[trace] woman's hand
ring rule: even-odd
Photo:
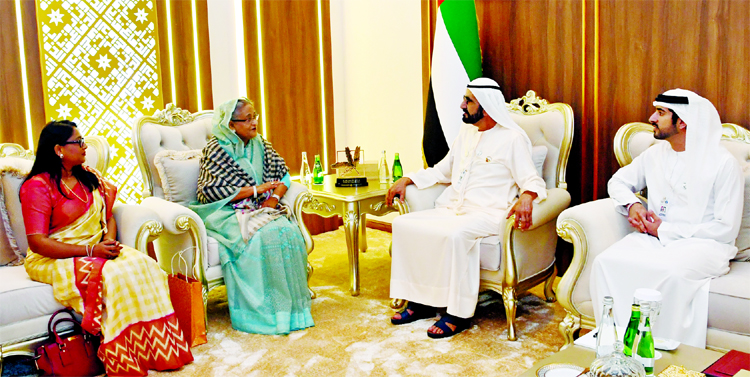
[[[274,190],[280,185],[282,184],[281,181],[269,181],[271,182],[266,182],[260,185],[256,186],[257,190],[259,194]]]
[[[92,252],[92,256],[107,259],[113,259],[119,256],[122,246],[115,240],[104,240],[94,246]]]
[[[262,203],[261,207],[274,208],[276,208],[279,202],[275,197],[270,197]]]

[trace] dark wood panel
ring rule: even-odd
[[[244,0],[243,3],[244,36],[246,76],[246,85],[247,97],[253,101],[257,112],[262,113],[261,102],[260,71],[258,39],[256,1],[254,0]],[[266,114],[261,114],[261,122],[266,122]]]
[[[323,153],[325,144],[321,128],[323,120],[321,106],[317,3],[313,1],[261,1],[261,11],[264,71],[266,102],[266,112],[263,116],[267,125],[267,137],[273,144],[275,148],[285,159],[292,172],[299,171],[302,151],[307,151],[311,164],[313,155]],[[327,115],[331,115],[333,108],[326,108]],[[332,138],[332,127],[327,127]],[[328,123],[332,126],[332,117]]]
[[[581,49],[583,45],[581,25],[582,21],[582,1],[530,1],[526,2],[481,0],[476,2],[480,33],[480,42],[483,54],[483,75],[495,79],[500,85],[507,101],[523,96],[527,90],[534,90],[540,96],[550,102],[565,102],[573,107],[576,123],[576,138],[580,132],[583,107],[582,86],[583,59]],[[580,170],[574,164],[580,164],[580,144],[574,144],[567,179],[574,202],[580,202]]]
[[[327,139],[320,141],[328,145],[328,156],[330,163],[336,162],[335,140],[335,126],[334,117],[333,94],[332,65],[331,40],[330,9],[330,0],[321,0],[322,22],[322,40],[323,52],[325,100],[327,132]],[[301,161],[301,151],[296,154],[300,156]],[[294,166],[301,166],[301,162]]]
[[[321,216],[314,214],[310,214],[302,213],[303,220],[311,235],[315,235],[326,232],[338,229],[343,223],[341,216],[333,216],[329,218],[325,218]]]
[[[210,48],[209,37],[207,0],[196,0],[198,40],[200,70],[201,90],[202,102],[201,109],[213,109],[212,86],[210,56]]]
[[[42,81],[42,73],[39,40],[39,34],[36,21],[36,5],[34,0],[22,0],[21,4],[26,62],[26,70],[32,132],[32,139],[37,141],[42,129],[46,125],[45,100],[44,91]]]
[[[171,1],[172,31],[172,50],[174,62],[174,77],[176,85],[176,97],[175,102],[178,107],[194,112],[198,111],[198,105],[195,62],[195,52],[192,16],[192,1]]]
[[[738,123],[747,127],[750,123],[750,113],[747,100],[750,96],[750,70],[747,63],[750,58],[750,37],[746,25],[750,15],[750,1],[672,1],[602,1],[600,5],[600,43],[599,64],[600,84],[598,88],[598,149],[600,153],[599,169],[602,173],[594,183],[598,188],[598,197],[606,197],[606,181],[618,167],[612,151],[612,140],[618,128],[625,123],[635,121],[646,121],[653,110],[652,101],[656,95],[666,90],[677,87],[692,90],[709,99],[716,105],[723,121]]]
[[[161,92],[164,105],[176,102],[172,97],[171,80],[171,71],[169,46],[167,13],[165,0],[155,0],[157,15],[157,53],[159,74],[161,79],[160,84]]]
[[[167,18],[167,3],[163,0],[155,0],[157,7],[157,22],[158,54],[162,93],[164,104],[172,102],[181,108],[194,112],[204,109],[213,109],[211,81],[210,50],[208,31],[207,0],[195,0],[195,6],[198,35],[198,61],[196,61],[193,19],[193,1],[170,1],[172,43],[171,47],[174,67],[170,66],[169,24]],[[199,65],[201,84],[200,92],[202,104],[198,104],[198,90],[196,64]],[[174,70],[174,81],[176,93],[176,98],[172,98],[172,70]]]
[[[22,81],[21,65],[18,42],[15,2],[9,1],[0,1],[0,51],[4,51],[0,57],[0,103],[0,142],[15,143],[28,147],[26,133],[25,112]]]
[[[0,51],[3,51],[0,62],[0,142],[10,142],[29,147],[27,135],[25,99],[23,89],[23,75],[21,63],[21,54],[19,49],[15,2],[11,1],[1,1],[0,6]],[[32,126],[32,138],[36,140],[45,122],[44,99],[41,81],[41,67],[40,67],[35,5],[33,0],[22,0],[21,5],[22,31],[24,35],[24,61],[26,65],[27,84],[29,99],[30,114]]]

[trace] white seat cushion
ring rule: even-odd
[[[212,237],[208,236],[207,239],[207,247],[208,265],[209,267],[214,266],[220,266],[219,245],[218,241]]]
[[[723,141],[723,145],[737,158],[743,171],[745,180],[744,201],[744,205],[740,231],[735,243],[738,249],[738,253],[734,259],[740,261],[745,261],[750,260],[750,145],[739,142]]]
[[[485,270],[498,271],[501,265],[501,238],[497,236],[484,237],[480,242],[480,268]]]
[[[12,323],[28,320],[38,317],[51,314],[57,310],[64,308],[61,304],[56,301],[53,295],[53,290],[51,285],[38,282],[31,280],[27,274],[24,266],[8,266],[4,267],[0,267],[0,279],[3,283],[0,286],[0,326],[5,326]]]
[[[708,319],[708,327],[739,334],[750,335],[750,321],[747,315],[750,311],[750,262],[730,262],[730,273],[712,280],[710,285]]]

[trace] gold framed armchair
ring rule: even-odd
[[[35,158],[33,151],[24,149],[21,145],[7,143],[0,145],[0,216],[0,282],[0,372],[3,358],[16,355],[33,356],[36,348],[48,339],[47,325],[50,317],[56,310],[64,308],[54,298],[52,286],[31,280],[21,262],[26,253],[28,246],[18,191]],[[117,203],[112,211],[118,224],[118,241],[147,253],[147,244],[158,236],[163,229],[155,212],[145,207]],[[109,148],[104,137],[86,135],[85,139],[88,146],[86,164],[94,167],[105,175],[109,162]]]
[[[191,252],[182,253],[187,263],[192,269],[179,271],[202,282],[205,306],[209,290],[225,284],[220,262],[218,242],[207,234],[204,222],[196,213],[187,207],[188,202],[195,201],[201,151],[212,136],[212,124],[213,110],[190,113],[169,103],[164,110],[158,111],[152,116],[145,116],[136,120],[131,128],[135,152],[145,187],[144,198],[140,205],[154,209],[161,217],[165,232],[154,243],[155,253],[162,269],[173,273],[172,258],[176,252],[188,250]],[[291,186],[280,202],[293,208],[293,217],[301,231],[309,254],[313,248],[313,239],[302,221],[301,209],[306,197],[307,187],[293,181]],[[308,263],[308,280],[313,268]]]
[[[557,219],[557,232],[564,240],[573,244],[574,252],[571,264],[558,284],[557,298],[567,313],[559,328],[565,340],[564,348],[570,347],[581,329],[592,329],[596,327],[590,289],[590,276],[594,258],[610,246],[634,230],[628,222],[627,217],[617,213],[611,199],[607,198],[585,203],[566,209]],[[707,341],[707,348],[722,350],[735,349],[750,353],[750,323],[745,316],[738,316],[734,313],[747,313],[750,309],[750,262],[735,260],[730,263],[730,272],[713,280],[710,284]],[[739,161],[744,170],[745,188],[745,201],[740,233],[735,243],[739,250],[747,254],[750,249],[750,160],[750,131],[734,124],[724,123],[722,143]],[[653,126],[646,123],[636,122],[623,125],[616,134],[614,140],[614,152],[620,166],[625,166],[653,144],[667,142],[653,139]]]
[[[567,164],[572,143],[574,128],[573,110],[568,104],[560,103],[550,104],[545,100],[536,96],[535,91],[528,91],[525,96],[511,101],[507,106],[514,121],[525,130],[533,145],[532,155],[538,157],[541,164],[541,174],[547,185],[548,198],[534,207],[532,217],[533,226],[529,230],[522,232],[513,227],[513,218],[506,221],[501,235],[484,238],[480,244],[480,291],[492,290],[502,295],[506,314],[509,340],[516,340],[515,325],[517,298],[527,290],[544,282],[546,299],[551,302],[555,300],[552,285],[556,276],[555,253],[557,238],[555,231],[555,221],[559,213],[570,205],[570,196],[565,179]],[[437,198],[447,186],[435,185],[421,190],[410,184],[407,188],[402,212],[407,213],[432,208]]]

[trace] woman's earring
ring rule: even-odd
[[[60,159],[63,159],[63,155],[61,152],[59,155]]]

